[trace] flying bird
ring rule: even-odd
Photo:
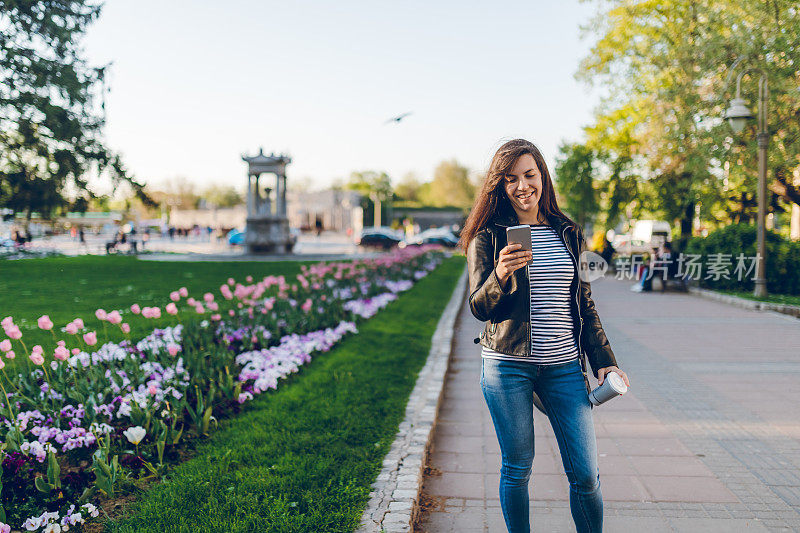
[[[404,118],[412,114],[412,112],[407,112],[397,116],[389,119],[383,124],[393,123],[391,122],[398,123]]]

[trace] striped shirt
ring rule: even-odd
[[[544,365],[565,363],[578,358],[578,350],[573,329],[573,322],[570,310],[570,286],[575,274],[572,258],[563,242],[552,227],[548,225],[531,225],[532,251],[532,264],[526,266],[531,289],[530,298],[531,357],[521,357],[502,354],[482,345],[482,357],[507,360],[524,361]]]

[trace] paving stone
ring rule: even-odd
[[[784,317],[730,306],[684,294],[633,294],[627,282],[600,280],[592,284],[593,297],[611,345],[633,383],[629,393],[593,410],[605,507],[605,531],[755,531],[800,529],[800,410],[785,408],[798,403],[800,386],[800,329]],[[425,476],[425,492],[459,498],[463,505],[455,513],[483,509],[485,531],[506,531],[499,502],[500,448],[480,387],[480,347],[471,342],[484,325],[474,319],[464,302],[455,326],[450,371],[444,381],[443,403],[434,431],[431,464],[443,471],[441,476]],[[535,456],[530,488],[533,531],[574,531],[568,504],[568,488],[556,442],[547,417],[534,413]],[[425,516],[427,533],[458,531],[452,512],[433,512]]]

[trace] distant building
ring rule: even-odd
[[[462,209],[454,207],[453,208],[441,207],[400,207],[394,206],[391,210],[391,216],[392,220],[397,220],[401,223],[406,218],[412,220],[414,225],[419,225],[419,229],[423,231],[430,228],[448,227],[459,230],[462,228],[467,216]]]
[[[360,233],[363,223],[363,212],[360,206],[361,195],[355,191],[332,189],[311,192],[301,191],[287,191],[287,212],[290,226],[306,231],[314,230],[319,219],[323,230],[346,232],[351,229],[353,233]]]
[[[181,228],[190,228],[194,226],[230,229],[236,228],[240,229],[244,229],[247,215],[247,208],[244,204],[227,208],[188,210],[181,210],[171,209],[169,217],[169,225]]]

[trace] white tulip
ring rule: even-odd
[[[143,440],[146,434],[146,430],[139,426],[131,427],[124,431],[123,433],[130,443],[137,445]]]

